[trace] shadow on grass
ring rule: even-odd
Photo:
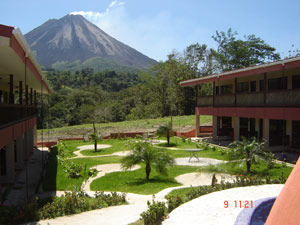
[[[168,146],[168,143],[160,143],[158,144],[157,145],[157,146],[164,147],[175,147],[179,145],[176,143],[170,143]]]
[[[54,146],[50,152],[49,155],[48,162],[46,170],[46,174],[44,178],[43,185],[43,190],[46,191],[56,191],[57,189],[56,181],[57,177],[57,170],[58,164],[57,160],[58,148],[57,146]]]
[[[155,177],[148,180],[141,178],[136,179],[132,181],[125,183],[129,186],[136,186],[148,184],[163,184],[168,185],[172,184],[175,185],[179,184],[179,183],[172,179],[168,178],[165,178]]]

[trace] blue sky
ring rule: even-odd
[[[205,0],[154,0],[150,1],[134,0],[46,0],[17,0],[13,1],[1,0],[0,5],[0,24],[19,27],[24,34],[52,18],[58,19],[71,12],[83,15],[113,37],[138,50],[148,56],[157,60],[165,60],[167,56],[174,49],[181,52],[187,46],[194,43],[206,44],[210,47],[215,47],[215,43],[211,37],[217,31],[226,31],[229,27],[238,32],[241,38],[245,35],[254,34],[276,48],[283,58],[288,56],[288,51],[292,49],[292,45],[300,49],[300,37],[299,18],[300,0],[287,0],[283,1],[275,0]]]

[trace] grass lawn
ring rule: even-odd
[[[94,144],[91,142],[87,142],[74,140],[72,141],[60,141],[60,143],[59,147],[64,149],[64,152],[67,157],[72,157],[77,156],[72,152],[80,150],[76,147],[84,145],[90,145]]]
[[[266,164],[267,163],[261,162],[258,163],[251,166],[251,171],[250,175],[269,176],[273,179],[279,178],[282,174],[283,172],[283,176],[287,178],[291,172],[293,168],[291,167],[287,167],[283,168],[280,164],[275,164],[272,169],[269,169]],[[228,163],[207,166],[202,168],[201,171],[209,172],[226,173],[235,175],[237,174],[241,174],[246,175],[246,165],[244,162],[241,167],[239,163],[232,162],[228,162]]]
[[[111,154],[115,152],[130,150],[129,149],[128,145],[127,147],[128,140],[112,139],[108,139],[110,140],[102,140],[97,144],[101,144],[112,145],[112,147],[99,150],[98,149],[96,153],[93,149],[81,151],[81,154],[86,156],[103,155]]]
[[[175,166],[170,168],[168,177],[160,175],[153,169],[150,176],[150,181],[146,181],[145,176],[145,169],[143,164],[141,169],[134,171],[127,171],[111,173],[94,181],[91,185],[92,190],[129,192],[141,194],[154,194],[168,187],[180,186],[180,184],[176,182],[174,178],[179,175],[192,172],[213,172],[233,174],[245,174],[246,169],[245,162],[242,167],[238,166],[237,163],[230,162],[228,163],[221,164],[214,166],[199,167],[179,166]],[[50,153],[47,172],[43,186],[45,190],[72,190],[76,187],[80,187],[83,181],[83,175],[78,179],[69,178],[67,174],[57,161],[56,155],[57,149]],[[252,175],[269,176],[273,179],[281,176],[288,177],[292,169],[291,167],[283,167],[276,163],[273,168],[269,170],[265,163],[251,165]],[[112,156],[110,157],[85,158],[71,159],[70,161],[82,166],[82,175],[84,174],[84,167],[87,171],[91,167],[98,165],[116,163],[120,163],[122,158],[117,156]],[[129,150],[125,145],[129,140],[121,140],[116,139],[112,140],[103,140],[98,144],[109,144],[113,146],[96,154],[110,154],[118,151]],[[93,144],[91,142],[75,141],[64,141],[64,147],[66,155],[69,157],[74,156],[73,152],[77,150],[77,146]],[[214,151],[210,149],[199,152],[199,157],[204,157],[222,160],[227,160],[227,155],[219,151]],[[164,149],[171,153],[175,158],[182,157],[189,157],[190,153],[183,150],[174,150]],[[83,152],[87,155],[94,155],[94,150],[87,150]],[[177,139],[178,146],[185,146],[181,139]]]
[[[199,152],[198,153],[198,157],[209,158],[211,158],[221,160],[227,160],[228,158],[228,156],[221,153],[222,152],[209,150],[204,150]],[[164,149],[169,152],[170,152],[173,157],[175,158],[190,157],[190,152],[189,152],[182,150],[174,150]]]
[[[199,167],[181,166],[175,166],[170,168],[168,177],[160,175],[154,170],[151,171],[150,177],[150,181],[146,181],[145,168],[142,164],[142,168],[135,171],[116,172],[108,174],[92,182],[91,186],[91,190],[106,191],[115,191],[126,192],[149,195],[150,194],[154,194],[164,189],[169,187],[180,186],[181,184],[177,183],[174,178],[179,175],[192,172],[199,171]]]
[[[113,132],[125,132],[151,129],[155,129],[159,124],[165,124],[170,121],[170,117],[162,117],[164,118],[148,119],[142,119],[138,120],[117,122],[101,123],[96,124],[96,129],[97,127],[98,132],[108,133]],[[77,135],[86,135],[92,132],[93,127],[92,124],[83,124],[81,125],[77,125],[58,128],[51,129],[49,130],[50,136]],[[179,131],[185,127],[195,127],[195,115],[189,115],[187,116],[173,116],[173,125],[174,129]],[[213,117],[209,116],[201,116],[200,124],[211,123]],[[42,131],[38,129],[37,133],[40,135]]]

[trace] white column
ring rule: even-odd
[[[264,119],[263,126],[263,139],[266,141],[265,146],[265,147],[269,147],[269,133],[270,129],[269,126],[270,122],[269,119]]]
[[[240,139],[240,118],[238,117],[233,117],[234,123],[234,140],[237,141]]]

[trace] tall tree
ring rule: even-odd
[[[244,36],[245,40],[237,39],[238,32],[233,32],[231,28],[226,32],[222,32],[216,31],[216,35],[211,37],[217,42],[218,46],[217,50],[211,50],[218,64],[220,72],[224,71],[228,71],[239,68],[247,67],[253,65],[260,64],[269,61],[279,60],[280,58],[279,54],[275,52],[276,49],[268,44],[260,38],[253,35]]]

